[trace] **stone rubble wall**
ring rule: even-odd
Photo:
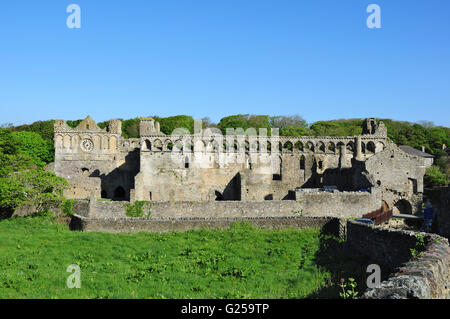
[[[321,192],[319,193],[305,193],[300,200],[245,201],[161,201],[147,202],[144,207],[144,215],[150,210],[152,218],[224,218],[251,217],[273,217],[306,216],[349,218],[359,218],[364,214],[380,208],[381,204],[381,194],[346,192],[336,194]],[[126,206],[130,203],[126,202],[90,200],[89,217],[98,218],[126,218]]]
[[[196,229],[208,228],[213,229],[219,228],[220,229],[229,228],[233,223],[240,222],[248,222],[257,227],[272,229],[277,228],[322,228],[324,232],[336,235],[342,234],[342,225],[345,223],[340,219],[328,217],[259,217],[213,218],[168,218],[164,219],[132,218],[96,218],[74,215],[72,219],[71,226],[71,230],[96,231],[115,233],[124,232],[138,232],[142,231],[149,232],[181,232]]]
[[[430,299],[450,299],[450,249],[448,240],[435,234],[423,233],[377,227],[353,221],[347,221],[347,244],[349,248],[357,253],[371,257],[380,264],[392,269],[389,279],[382,282],[379,287],[367,289],[362,298],[367,299],[405,299],[409,298]],[[420,242],[423,238],[424,246],[422,251],[420,248]],[[414,257],[411,250],[416,250],[416,256]]]
[[[312,189],[300,189],[296,190],[296,201],[301,203],[301,208],[305,214],[313,216],[332,216],[344,218],[359,217],[370,212],[380,209],[382,202],[382,196],[380,188],[373,187],[370,192],[341,192],[337,191],[333,192],[315,191]]]

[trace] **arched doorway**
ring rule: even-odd
[[[123,187],[120,186],[116,188],[114,192],[114,198],[117,199],[124,199],[126,196],[125,191]]]
[[[394,213],[401,214],[407,214],[412,215],[412,206],[409,201],[408,201],[404,199],[400,199],[394,206]]]

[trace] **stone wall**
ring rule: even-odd
[[[150,209],[152,218],[225,218],[248,217],[275,217],[298,216],[308,216],[329,217],[350,218],[361,217],[365,214],[380,208],[381,200],[377,194],[344,192],[339,194],[322,192],[318,193],[313,193],[303,196],[300,201],[292,200],[252,201],[163,201],[147,202],[143,209],[145,215]],[[90,200],[89,217],[98,218],[121,218],[126,217],[126,209],[128,202]]]
[[[295,194],[297,203],[299,201],[302,212],[307,215],[316,216],[333,216],[345,218],[354,217],[360,217],[367,213],[380,209],[382,201],[380,188],[374,187],[368,192],[341,192],[337,191],[331,192],[320,191],[316,189],[297,189]]]
[[[217,228],[221,229],[228,228],[234,223],[239,222],[248,222],[257,227],[272,229],[277,228],[321,228],[327,233],[338,235],[342,232],[343,221],[337,218],[323,217],[264,217],[252,218],[248,217],[232,218],[181,218],[157,219],[135,218],[88,218],[74,214],[71,224],[71,230],[94,231],[98,231],[115,233],[124,232],[138,232],[142,231],[149,232],[169,232],[173,231],[180,232],[196,229],[209,228]]]
[[[362,298],[367,299],[393,299],[416,298],[426,299],[443,298],[450,298],[450,251],[448,240],[435,234],[420,233],[372,226],[348,220],[347,225],[347,246],[356,253],[370,257],[378,263],[392,270],[391,276],[378,287],[366,290]],[[412,256],[411,249],[418,251],[416,256]],[[422,238],[424,245],[420,250]]]
[[[422,201],[423,187],[423,178],[426,168],[423,158],[421,158],[407,154],[395,145],[390,142],[383,151],[376,154],[365,161],[363,165],[364,169],[371,184],[380,186],[383,194],[383,198],[389,209],[393,209],[395,214],[401,213],[404,214],[420,214]]]

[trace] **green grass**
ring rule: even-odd
[[[227,230],[200,230],[181,233],[166,233],[110,234],[93,232],[87,233],[69,231],[66,225],[54,223],[46,217],[18,218],[0,221],[0,298],[304,298],[310,296],[320,297],[320,290],[325,289],[330,297],[338,294],[337,289],[333,285],[339,275],[317,264],[321,242],[319,229],[304,229],[262,230],[245,223],[237,223]],[[65,271],[70,264],[78,264],[81,268],[81,289],[70,289],[66,287],[66,279],[71,274]]]

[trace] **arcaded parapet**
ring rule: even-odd
[[[372,119],[365,120],[363,136],[315,137],[311,136],[295,137],[271,135],[244,135],[237,132],[224,136],[217,131],[199,129],[193,134],[185,130],[177,130],[178,134],[164,135],[160,130],[159,123],[150,118],[141,118],[140,123],[140,138],[124,139],[121,135],[121,122],[117,120],[110,121],[108,128],[102,129],[88,116],[78,127],[72,129],[63,121],[55,121],[55,172],[60,176],[67,178],[71,186],[66,195],[71,198],[86,198],[91,195],[116,200],[175,201],[231,201],[295,200],[295,188],[319,188],[334,185],[341,191],[357,191],[380,186],[382,198],[389,207],[398,206],[402,212],[416,212],[421,201],[423,171],[420,159],[404,154],[388,143],[385,126]],[[382,206],[381,200],[375,209]]]
[[[201,131],[191,135],[187,130],[185,134],[165,136],[159,134],[156,122],[152,119],[140,119],[140,171],[136,178],[135,200],[186,200],[203,201],[226,200],[269,200],[294,199],[293,190],[298,187],[319,187],[324,185],[340,183],[343,190],[352,188],[351,183],[338,181],[344,175],[348,175],[353,165],[353,160],[364,161],[384,149],[386,142],[386,136],[382,134],[369,134],[361,136],[333,137],[316,137],[308,136],[300,137],[253,135],[222,135],[218,132]]]
[[[124,199],[129,198],[129,189],[134,188],[134,178],[138,158],[134,157],[132,151],[123,147],[121,133],[121,120],[111,120],[107,128],[101,129],[89,116],[74,128],[69,127],[65,121],[59,120],[55,121],[54,128],[55,159],[54,172],[59,176],[66,178],[71,186],[65,193],[66,197],[79,199],[88,198],[93,194],[99,198],[110,196]]]

